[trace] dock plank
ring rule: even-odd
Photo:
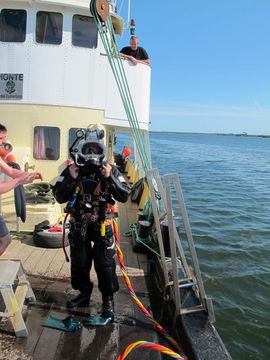
[[[149,270],[149,263],[148,258],[145,254],[139,253],[137,253],[137,256],[139,268],[143,270],[145,274],[147,274]]]
[[[102,332],[100,348],[101,349],[99,357],[100,360],[111,359],[116,359],[118,354],[119,340],[119,324],[117,323],[113,323],[108,326],[105,331]]]
[[[120,203],[118,204],[119,222],[119,230],[123,237],[125,235],[124,234],[130,230],[130,224],[131,224],[137,221],[137,218],[138,208],[137,204],[131,202],[130,198],[127,203],[124,204]]]
[[[124,282],[123,278],[119,278],[120,289],[115,298],[116,320],[120,323],[119,334],[119,346],[118,353],[122,352],[125,348],[125,347],[138,340],[156,341],[157,337],[156,332],[149,323],[146,317],[137,306],[133,300]],[[130,276],[131,285],[133,286],[137,296],[147,309],[151,311],[146,285],[143,276]],[[149,351],[145,352],[139,350],[129,355],[129,359],[137,360],[139,358],[141,360],[160,359],[159,354],[153,354]]]
[[[72,333],[62,333],[60,341],[58,346],[57,353],[55,359],[59,360],[63,359],[80,360],[98,359],[98,355],[100,351],[101,337],[101,329],[97,329],[93,327],[89,328],[83,327],[81,329],[76,331]]]
[[[126,241],[121,243],[121,249],[123,253],[125,265],[134,268],[139,268],[139,265],[137,255],[133,252],[132,247],[132,245],[130,241]]]
[[[42,332],[36,347],[33,354],[34,359],[40,360],[43,359],[49,360],[53,360],[55,359],[55,355],[57,351],[58,343],[61,336],[61,331],[54,329],[47,328],[43,328]]]
[[[26,327],[30,330],[27,338],[23,339],[18,339],[18,344],[19,344],[24,347],[24,352],[28,355],[33,355],[34,351],[36,347],[43,330],[43,328],[41,325],[46,318],[47,318],[49,311],[49,309],[36,307],[37,306],[32,306],[26,318]]]
[[[23,261],[23,266],[26,272],[33,275],[37,275],[36,272],[36,268],[38,263],[40,262],[44,255],[46,251],[46,249],[44,248],[40,248],[36,247],[29,258],[24,262]]]
[[[43,276],[46,277],[51,263],[54,257],[56,256],[58,249],[46,249],[46,250],[39,262],[36,264],[35,273],[37,275]]]
[[[122,279],[118,282],[120,283],[120,289],[115,297],[115,308],[116,320],[119,324],[119,338],[118,353],[121,353],[127,346],[136,341],[137,337],[136,338],[137,331],[135,327],[134,308],[133,301],[127,288]]]
[[[66,260],[65,259],[64,254],[62,249],[58,249],[56,252],[54,257],[53,257],[51,262],[48,267],[46,271],[46,277],[57,278],[59,277],[59,273],[61,268],[62,268],[63,264]]]
[[[59,271],[58,275],[59,279],[68,280],[69,280],[71,276],[70,269],[70,264],[66,262],[64,262],[60,270]]]
[[[5,252],[1,255],[1,259],[12,259],[20,252],[21,242],[22,241],[17,240],[12,240],[12,244],[14,241],[15,245],[11,247],[8,247]]]
[[[19,260],[23,263],[30,257],[34,250],[34,248],[30,246],[27,245],[29,244],[21,243],[20,246],[19,251],[15,254],[13,255],[13,259],[15,260]]]
[[[18,244],[18,240],[15,238],[13,236],[10,245],[9,243],[8,250],[12,250],[13,247],[16,246],[17,242]]]
[[[70,270],[70,262],[67,262],[64,258],[64,261],[60,267],[58,275],[59,280],[60,279],[69,279],[71,275]],[[68,256],[70,256],[69,252],[69,248],[70,247],[66,248]]]

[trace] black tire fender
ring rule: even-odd
[[[144,188],[144,178],[141,178],[134,184],[131,190],[131,195],[130,197],[132,202],[138,203],[136,204],[139,205],[140,201]]]
[[[17,217],[21,218],[22,222],[25,222],[26,218],[26,207],[25,194],[23,185],[19,185],[15,188],[14,189],[14,198],[16,214]],[[11,167],[15,169],[20,170],[20,168],[19,164],[12,162],[8,162],[7,164]]]
[[[18,185],[14,190],[14,196],[16,213],[17,217],[19,217],[23,223],[26,219],[26,206],[24,189],[23,185]]]
[[[35,230],[33,233],[33,241],[38,247],[47,248],[61,248],[62,246],[62,237],[63,233],[61,232],[51,232],[46,229],[45,230],[37,231]],[[69,241],[68,236],[69,231],[67,228],[65,231],[65,240],[64,245],[65,247],[69,245]]]

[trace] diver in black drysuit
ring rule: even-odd
[[[103,302],[102,309],[102,317],[114,320],[113,295],[119,288],[116,272],[114,236],[111,219],[116,215],[110,211],[116,200],[123,203],[127,201],[131,190],[116,166],[104,163],[105,149],[101,142],[88,137],[83,143],[78,145],[74,163],[66,168],[62,173],[53,188],[53,192],[57,202],[62,203],[68,202],[68,210],[70,214],[70,230],[69,234],[71,265],[71,282],[73,289],[79,290],[80,294],[74,299],[66,303],[68,308],[88,306],[93,285],[90,279],[90,271],[93,259],[98,281],[98,287],[102,295]],[[105,233],[102,234],[101,223],[105,223]]]

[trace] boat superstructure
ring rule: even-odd
[[[20,153],[27,153],[29,166],[33,166],[40,171],[47,169],[44,173],[46,182],[51,180],[68,157],[68,142],[71,128],[86,127],[92,124],[101,124],[106,127],[108,153],[110,150],[115,129],[129,129],[129,123],[121,99],[93,18],[89,12],[89,1],[48,1],[1,1],[1,28],[0,51],[1,62],[0,67],[0,103],[1,121],[7,124],[9,137],[14,143],[14,151],[18,158]],[[150,80],[151,68],[140,64],[133,67],[127,60],[124,64],[140,126],[143,131],[148,131],[149,123]],[[117,34],[122,32],[122,19],[114,12],[115,8],[114,2],[110,2],[110,10]],[[43,132],[45,138],[45,153],[38,153],[36,142]]]
[[[66,161],[69,157],[69,148],[74,140],[76,129],[92,126],[105,128],[106,137],[107,159],[113,161],[113,148],[115,141],[115,132],[121,130],[130,131],[130,126],[101,40],[94,19],[89,10],[89,1],[1,1],[0,78],[0,105],[1,121],[8,127],[8,135],[13,143],[13,153],[22,169],[34,169],[43,173],[44,180],[53,183],[59,173],[66,165]],[[148,144],[150,85],[151,67],[140,64],[134,66],[126,60],[124,66],[135,106],[140,128],[144,133],[144,141]],[[120,35],[123,30],[123,20],[116,12],[115,2],[111,1],[109,7],[115,32]],[[4,205],[12,202],[9,196],[6,202],[3,198],[3,210],[11,223],[11,228],[15,229],[17,225],[12,218],[11,210]],[[31,230],[33,223],[29,226],[21,223],[21,230]],[[135,161],[138,155],[135,149],[134,153]]]
[[[130,236],[129,242],[124,242],[123,247],[128,249],[126,255],[136,269],[133,279],[139,291],[143,288],[147,291],[139,270],[147,271],[151,262],[150,274],[146,282],[151,287],[157,281],[161,296],[158,301],[165,301],[169,322],[178,339],[181,338],[190,359],[214,359],[217,354],[219,359],[231,359],[212,325],[214,318],[211,300],[206,296],[203,285],[180,185],[175,177],[167,177],[164,184],[157,171],[152,171],[149,141],[149,112],[151,67],[143,64],[134,65],[128,61],[121,60],[115,51],[116,37],[123,32],[124,21],[117,13],[116,1],[97,0],[90,3],[85,0],[56,0],[6,1],[0,0],[0,109],[1,121],[8,129],[8,136],[13,146],[13,152],[20,166],[25,170],[34,169],[43,173],[45,181],[53,184],[70,159],[69,149],[74,140],[78,129],[100,128],[105,130],[105,141],[108,161],[117,163],[114,151],[117,132],[129,132],[133,140],[133,159],[128,159],[121,165],[131,186],[141,178],[146,178],[140,198],[125,205],[119,204],[120,230],[121,237]],[[55,203],[45,204],[26,204],[27,221],[22,223],[15,214],[13,206],[13,194],[7,193],[2,199],[1,209],[10,229],[20,231],[33,231],[35,225],[46,218],[51,223],[62,221],[62,208]],[[26,255],[32,239],[13,244],[4,258],[15,257],[12,250],[16,249],[15,258],[20,258],[20,252],[24,251],[23,259],[28,273],[34,279],[39,276],[50,282],[60,274],[68,277],[67,269],[54,253],[45,253],[51,260],[51,267],[57,269],[52,272],[44,259],[45,252],[38,252],[34,248]],[[136,225],[139,210],[151,216],[151,239],[157,244],[150,261],[145,254],[135,255],[132,251],[138,244],[142,237]],[[192,259],[192,270],[188,265],[175,224],[169,185],[171,178],[174,182]],[[53,359],[63,358],[69,348],[68,358],[75,358],[68,344],[68,338],[63,335],[55,347]],[[110,341],[119,337],[119,342],[124,339],[125,332],[121,332],[126,325],[119,315],[118,324],[113,328]],[[114,358],[122,343],[107,354],[101,348],[95,359]],[[109,26],[105,21],[110,15],[113,30],[106,46],[102,40],[103,34]],[[112,58],[116,58],[125,79],[124,86],[113,70]],[[161,232],[161,223],[167,221],[167,232],[170,239],[166,254],[164,249],[165,241]],[[53,284],[36,284],[36,288],[44,301],[44,294]],[[120,291],[119,300],[119,314],[125,306],[126,300]],[[46,337],[35,338],[37,350]],[[54,303],[58,306],[58,295],[49,291]],[[127,103],[131,110],[127,109],[122,93],[128,93]],[[100,20],[100,15],[107,6],[108,14]],[[81,350],[86,338],[85,333],[79,345]],[[93,355],[91,345],[87,343],[87,351]],[[83,351],[79,350],[78,358],[85,358]],[[42,277],[36,269],[43,265]],[[36,349],[31,349],[30,355],[37,356]],[[143,334],[146,330],[144,325],[138,328]],[[192,328],[192,323],[196,325],[197,335]],[[209,344],[201,345],[206,337]],[[132,312],[128,307],[125,317]],[[36,260],[34,267],[31,257]],[[40,360],[45,356],[41,351]],[[135,124],[130,118],[135,117]]]

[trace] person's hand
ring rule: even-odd
[[[136,65],[138,62],[139,61],[135,58],[131,56],[130,60]]]
[[[112,166],[108,163],[104,164],[103,165],[103,173],[105,178],[108,178],[111,174],[111,172]]]
[[[115,248],[115,244],[113,241],[112,245],[107,247],[106,249],[109,250],[113,250]]]
[[[79,172],[79,168],[74,164],[72,164],[69,168],[70,175],[75,179],[78,177]]]
[[[18,185],[23,184],[27,184],[31,183],[35,180],[35,176],[34,173],[31,173],[23,172],[20,176],[16,178],[18,183]]]
[[[34,176],[34,180],[35,179],[43,180],[43,178],[42,174],[38,172],[31,173],[31,175]]]

